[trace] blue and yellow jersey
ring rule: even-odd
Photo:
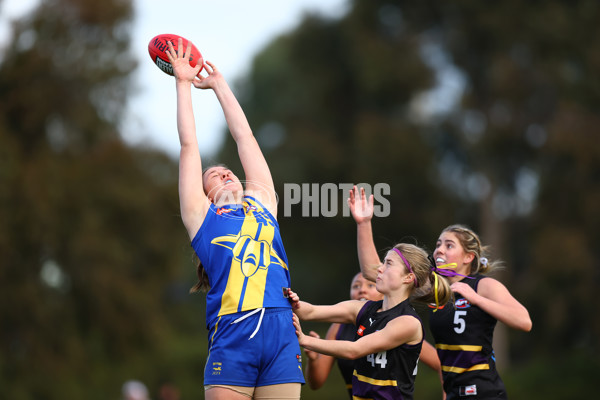
[[[282,288],[290,287],[290,277],[287,259],[280,234],[278,223],[271,213],[253,197],[245,196],[242,203],[229,205],[217,208],[212,203],[201,227],[192,241],[192,246],[199,258],[209,278],[210,288],[207,294],[206,318],[209,328],[218,316],[265,307],[282,307],[291,308],[288,299],[283,296]]]

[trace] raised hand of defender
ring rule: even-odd
[[[371,194],[367,199],[364,188],[359,188],[355,185],[351,191],[350,189],[348,201],[347,199],[349,208],[354,219],[357,224],[364,222],[370,221],[372,219],[374,207],[374,196]]]

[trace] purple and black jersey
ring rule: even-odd
[[[352,379],[354,368],[354,360],[350,360],[341,358],[336,358],[337,364],[347,388],[350,398],[352,398]],[[355,325],[351,324],[341,324],[338,331],[336,336],[336,340],[340,340],[355,341],[358,337],[356,333],[357,329]]]
[[[480,308],[472,304],[458,293],[454,293],[455,299],[436,311],[430,310],[430,328],[435,341],[435,346],[441,362],[444,384],[444,389],[447,395],[447,400],[458,399],[506,399],[506,393],[504,385],[497,372],[492,344],[493,334],[497,320]],[[471,286],[476,292],[479,281],[486,276],[478,274],[460,281]]]
[[[395,399],[404,400],[413,398],[414,386],[417,370],[417,366],[423,341],[414,345],[404,344],[392,349],[375,354],[371,354],[356,360],[352,384],[352,390],[354,398],[382,399]],[[422,323],[417,313],[407,299],[389,310],[378,312],[382,305],[382,301],[368,301],[359,312],[357,319],[358,332],[359,336],[364,336],[375,332],[384,328],[389,321],[404,315],[411,315]]]

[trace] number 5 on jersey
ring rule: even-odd
[[[466,316],[467,312],[468,311],[462,310],[456,310],[454,316],[454,331],[458,334],[460,334],[464,332],[466,327],[466,323],[464,318],[462,317]]]

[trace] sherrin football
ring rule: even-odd
[[[177,52],[178,48],[178,39],[181,38],[182,40],[183,51],[187,50],[188,40],[178,35],[172,34],[159,34],[150,40],[148,47],[149,54],[152,60],[158,67],[160,69],[167,74],[173,76],[173,69],[170,63],[166,52],[168,48],[168,42],[170,41]],[[191,66],[194,67],[198,64],[203,65],[203,59],[201,54],[194,44],[192,43],[191,53],[189,60]]]

